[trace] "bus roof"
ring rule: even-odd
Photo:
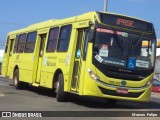
[[[30,25],[25,28],[9,32],[8,35],[19,33],[22,33],[27,31],[39,29],[44,28],[50,27],[56,25],[71,23],[76,21],[85,20],[92,19],[93,17],[96,13],[97,12],[90,12],[77,16],[75,16],[63,19],[57,20],[58,19],[53,19],[45,21]]]
[[[25,28],[9,32],[8,35],[10,35],[20,33],[26,32],[32,30],[32,31],[35,30],[43,28],[51,27],[51,26],[70,23],[77,21],[86,20],[93,19],[94,17],[98,17],[97,14],[97,12],[95,11],[92,12],[88,12],[80,15],[67,18],[58,20],[59,19],[53,19],[45,21],[30,25]],[[101,13],[105,13],[110,14],[123,16],[128,17],[139,20],[143,21],[148,22],[148,21],[143,20],[133,17],[120,14],[113,13],[107,12],[98,12]]]

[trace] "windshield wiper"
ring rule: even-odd
[[[114,35],[115,35],[117,39],[116,40],[118,44],[118,46],[122,49],[124,48],[122,47],[124,46],[120,45],[120,40],[121,40],[118,36],[114,30]],[[122,41],[123,41],[123,40],[122,39]],[[122,42],[122,44],[123,44],[123,43]]]
[[[141,39],[144,35],[144,33],[133,43],[132,44],[132,51],[133,49],[134,48],[143,40]]]

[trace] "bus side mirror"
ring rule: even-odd
[[[91,42],[93,40],[94,34],[94,28],[93,30],[94,26],[94,23],[91,21],[89,21],[89,26],[88,31],[89,35],[88,38],[88,42]]]
[[[94,35],[94,29],[90,29],[89,32],[89,39],[88,37],[89,41],[87,42],[89,42],[93,41]]]

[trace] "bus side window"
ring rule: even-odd
[[[26,46],[24,52],[27,53],[33,53],[34,52],[35,44],[37,36],[37,32],[30,32],[32,33],[28,33],[27,37]]]
[[[12,54],[13,46],[14,39],[10,39],[10,49],[9,56],[13,55]]]
[[[57,42],[59,33],[59,27],[55,27],[57,28],[51,28],[50,31],[47,44],[46,51],[47,52],[54,52],[56,49]]]
[[[17,49],[18,42],[19,36],[20,35],[16,35],[16,39],[15,40],[13,53],[16,53]]]
[[[67,52],[69,44],[71,33],[72,25],[65,25],[67,26],[62,26],[61,29],[59,38],[58,43],[57,51],[60,52]]]
[[[86,29],[85,32],[85,39],[84,44],[84,48],[83,52],[84,50],[83,56],[83,60],[86,60],[87,49],[88,47],[89,35],[89,31],[90,33],[89,29]]]
[[[5,49],[5,53],[7,53],[8,49],[9,40],[9,36],[8,35],[7,40]]]
[[[26,39],[26,34],[22,34],[20,35],[19,36],[18,42],[17,51],[15,52],[19,53],[23,53],[24,49],[25,49]]]

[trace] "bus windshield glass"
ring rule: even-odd
[[[149,69],[153,68],[154,64],[155,50],[156,40],[147,36],[146,38],[144,34],[140,35],[128,33],[123,31],[115,31],[110,29],[98,28],[96,30],[94,41],[94,58],[99,62],[106,65],[120,68],[133,69],[140,69],[138,70],[145,69]]]

